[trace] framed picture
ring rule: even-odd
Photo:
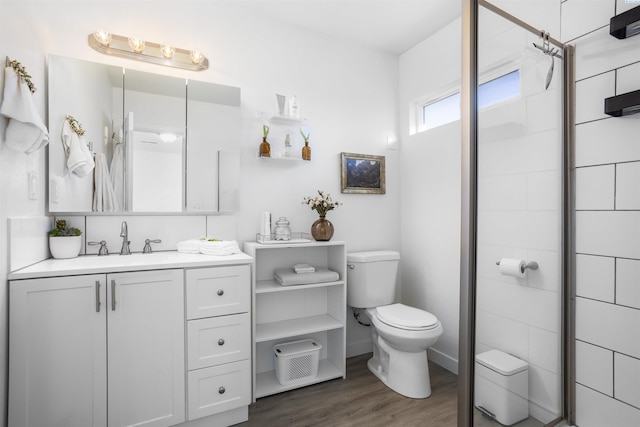
[[[371,194],[385,194],[385,157],[372,155],[347,153],[341,153],[341,193],[348,193]]]

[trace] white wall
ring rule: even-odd
[[[562,4],[562,39],[576,45],[576,290],[576,391],[577,395],[576,424],[582,427],[609,425],[628,427],[640,425],[640,308],[640,295],[638,281],[640,274],[640,238],[638,231],[640,216],[640,151],[637,143],[640,124],[640,115],[617,118],[603,114],[604,98],[640,89],[640,37],[619,40],[609,35],[609,18],[638,5],[620,0],[568,0]]]
[[[159,2],[65,1],[4,1],[0,3],[0,57],[7,55],[22,62],[30,72],[39,91],[34,95],[40,114],[46,114],[46,57],[49,53],[111,64],[139,70],[236,86],[242,89],[242,122],[240,210],[231,224],[236,224],[233,233],[240,242],[255,240],[261,211],[271,211],[276,216],[288,216],[294,231],[307,231],[317,216],[300,202],[319,189],[329,191],[344,205],[328,214],[336,229],[333,239],[346,241],[350,251],[385,248],[399,251],[400,233],[399,217],[400,201],[399,151],[387,150],[387,137],[396,135],[398,67],[398,57],[286,25],[252,14],[250,4],[242,2]],[[10,152],[4,143],[6,120],[0,121],[0,225],[2,255],[0,259],[0,278],[7,274],[7,218],[15,216],[40,216],[45,214],[45,150],[29,156]],[[188,72],[105,56],[93,51],[87,44],[87,35],[99,28],[105,28],[117,34],[136,35],[158,42],[169,40],[184,48],[198,47],[209,57],[210,69],[203,72]],[[257,112],[273,113],[276,93],[297,95],[302,115],[311,134],[312,162],[282,162],[260,159],[255,156],[262,137],[262,119]],[[386,195],[344,195],[340,193],[340,152],[351,152],[386,156]],[[86,238],[109,232],[111,252],[118,252],[119,217],[86,217]],[[144,227],[145,232],[180,228],[180,219],[175,217],[129,217],[130,231]],[[6,340],[7,286],[3,279],[0,292],[0,366],[5,366],[7,349]],[[206,230],[207,219],[184,217],[185,231],[227,236],[229,230]],[[39,176],[39,198],[35,202],[27,199],[27,174],[31,170]],[[368,340],[368,330],[353,330],[350,322],[348,329],[349,340]],[[0,393],[0,420],[3,416],[6,390]],[[0,384],[6,384],[6,371],[0,371]],[[85,217],[77,217],[77,225],[85,227]],[[172,232],[169,241],[181,237]],[[273,146],[284,142],[272,140]],[[139,230],[136,239],[144,238]]]

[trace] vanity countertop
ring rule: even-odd
[[[110,273],[128,271],[139,271],[178,268],[213,267],[217,266],[250,264],[253,258],[243,253],[225,256],[217,256],[197,254],[180,253],[176,251],[164,251],[149,254],[135,253],[130,255],[122,256],[117,254],[105,256],[89,255],[68,259],[47,259],[32,265],[12,272],[8,274],[8,280],[14,280],[49,277],[103,273]]]

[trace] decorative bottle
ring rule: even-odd
[[[308,141],[305,141],[305,145],[302,148],[302,159],[305,160],[310,161],[311,159],[311,149]]]
[[[289,117],[291,118],[298,119],[299,117],[299,106],[298,104],[296,95],[293,95],[291,99],[289,101]]]

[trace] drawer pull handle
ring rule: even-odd
[[[218,341],[218,345],[220,346],[224,345],[225,342],[224,339],[219,339]]]
[[[219,394],[224,394],[226,390],[224,387],[219,387],[219,391],[218,389]]]
[[[217,292],[218,297],[219,296],[222,296],[224,294],[224,290],[223,289],[219,289]]]

